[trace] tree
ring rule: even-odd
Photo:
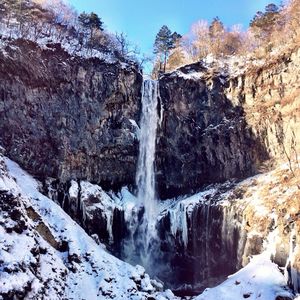
[[[156,36],[155,42],[154,45],[154,54],[158,55],[160,63],[160,71],[162,70],[161,65],[163,62],[163,73],[164,71],[165,73],[167,60],[171,49],[174,49],[176,42],[177,39],[182,36],[175,32],[173,34],[168,27],[169,26],[163,25]]]
[[[272,3],[270,4],[268,4],[265,8],[265,12],[268,13],[275,13],[279,11],[279,7],[276,5]]]
[[[285,17],[287,21],[286,32],[287,34],[284,35],[284,38],[293,40],[296,44],[300,44],[300,0],[291,0],[284,10]]]
[[[178,45],[175,49],[171,51],[170,56],[169,56],[167,65],[168,71],[171,71],[177,68],[185,63],[185,59],[183,51],[180,45]]]
[[[172,37],[173,45],[177,45],[176,44],[182,37],[182,35],[181,35],[176,32],[175,31],[172,35]]]
[[[242,50],[244,42],[245,42],[240,25],[234,25],[231,29],[230,31],[226,31],[224,37],[223,50],[224,54],[229,55],[234,55],[238,53]]]
[[[265,7],[265,12],[258,11],[250,23],[250,28],[256,38],[262,43],[266,45],[268,44],[268,43],[271,39],[271,35],[273,32],[278,20],[280,16],[280,12],[278,6],[274,4],[270,4]]]
[[[128,39],[127,35],[124,33],[116,33],[114,36],[115,43],[114,48],[120,53],[122,57],[127,58],[131,58],[135,59],[137,55],[141,54],[138,52],[140,52],[137,46],[133,45]]]
[[[224,51],[223,44],[223,40],[225,36],[226,31],[224,26],[223,24],[218,17],[215,17],[209,27],[210,47],[210,52],[217,56],[223,53]]]
[[[83,28],[87,29],[90,33],[90,40],[93,40],[94,34],[94,33],[96,30],[103,31],[103,23],[99,16],[93,12],[89,14],[88,14],[84,12],[80,14],[78,18],[79,23]]]
[[[192,46],[188,46],[193,48],[187,52],[191,52],[191,57],[195,60],[199,60],[205,58],[210,52],[210,41],[209,26],[207,21],[205,20],[199,20],[193,24],[191,28],[192,38]]]
[[[211,38],[211,39],[218,38],[220,34],[224,33],[225,29],[223,24],[219,18],[220,17],[215,17],[209,27],[209,34]]]

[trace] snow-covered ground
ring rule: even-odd
[[[3,159],[0,155],[0,225],[0,261],[4,263],[0,267],[0,295],[6,295],[17,294],[25,290],[27,299],[33,298],[40,299],[42,294],[48,299],[147,299],[150,295],[155,299],[177,299],[170,290],[163,292],[161,284],[151,280],[142,267],[134,267],[121,261],[109,254],[100,246],[56,204],[39,192],[39,183],[12,161],[8,159]],[[194,300],[241,300],[246,298],[250,299],[273,300],[278,296],[294,298],[292,294],[286,287],[286,278],[280,271],[277,265],[270,261],[270,249],[266,248],[266,252],[253,257],[248,265],[228,278],[225,282],[214,288],[207,289]],[[173,210],[172,218],[174,232],[187,221],[180,217],[190,212],[195,204],[205,201],[205,195],[215,193],[213,188],[198,194],[180,199],[162,202],[159,209],[162,215],[166,209]],[[100,187],[84,182],[84,193],[104,193],[103,204],[107,203],[122,206],[129,212],[137,202],[135,198],[125,187],[118,196],[105,194]],[[14,217],[5,210],[2,195],[14,195],[5,200],[18,199],[17,208],[25,225],[21,231],[15,229],[17,222]],[[76,194],[76,184],[70,190]],[[185,231],[181,229],[183,236]]]
[[[13,198],[20,199],[18,210],[24,219],[24,228],[20,231],[8,230],[7,222],[11,222],[13,227],[15,221],[10,219],[8,214],[1,211],[1,221],[6,222],[6,226],[0,228],[0,236],[1,246],[0,259],[3,263],[0,270],[0,295],[16,295],[27,290],[26,299],[42,299],[42,295],[47,299],[147,299],[150,295],[157,299],[176,299],[170,291],[159,292],[162,288],[161,284],[151,280],[142,267],[134,267],[121,261],[109,254],[95,243],[93,239],[88,236],[83,229],[79,226],[57,205],[39,192],[39,183],[8,158],[4,160],[8,168],[8,174],[2,166],[0,177],[0,186],[1,194],[12,194]],[[56,242],[60,244],[63,240],[68,244],[64,249],[54,248]],[[41,248],[36,256],[33,247]],[[31,214],[31,219],[26,216]],[[3,158],[1,162],[3,166]]]
[[[251,261],[247,266],[228,278],[225,282],[215,288],[207,289],[199,296],[194,299],[197,300],[239,300],[246,299],[275,300],[277,296],[289,297],[285,299],[293,298],[293,296],[289,290],[285,289],[286,283],[284,276],[279,270],[277,265],[271,262],[268,253],[264,253],[253,257]]]

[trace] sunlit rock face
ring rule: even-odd
[[[112,188],[125,185],[133,184],[135,179],[136,161],[138,153],[138,142],[136,136],[136,124],[139,120],[142,77],[135,65],[121,62],[109,63],[96,58],[86,59],[70,55],[57,45],[49,45],[43,49],[33,42],[17,40],[0,50],[0,128],[1,144],[6,148],[8,155],[32,173],[42,178],[51,177],[57,178],[64,182],[71,179],[87,179],[91,181],[100,183],[103,187]]]
[[[299,149],[299,143],[295,142],[293,137],[300,135],[299,81],[299,68],[300,64],[299,51],[270,61],[265,61],[263,65],[259,67],[248,62],[248,67],[243,66],[239,69],[228,62],[211,64],[198,63],[183,67],[172,73],[164,75],[160,80],[160,93],[163,110],[163,122],[158,134],[157,156],[156,160],[158,189],[162,198],[167,198],[194,191],[205,184],[220,182],[232,178],[244,178],[257,172],[260,168],[262,162],[270,158],[278,158],[294,145]]]

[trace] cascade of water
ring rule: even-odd
[[[156,141],[156,134],[158,123],[158,113],[157,109],[158,101],[158,82],[153,80],[145,80],[143,85],[142,98],[142,114],[140,126],[140,139],[139,156],[136,177],[136,183],[138,190],[137,196],[139,204],[144,207],[144,214],[141,222],[139,225],[139,231],[141,235],[140,239],[142,251],[140,255],[143,264],[147,269],[151,264],[150,243],[156,235],[155,223],[158,211],[157,208],[157,203],[155,189],[155,172],[154,168]]]
[[[136,178],[136,183],[138,190],[138,201],[144,206],[146,219],[149,221],[153,220],[156,215],[155,185],[155,180],[154,163],[155,157],[156,135],[158,120],[157,103],[158,105],[158,82],[153,80],[145,80],[143,86],[142,109],[142,115],[140,127],[140,144],[138,164]]]
[[[136,176],[137,196],[137,205],[133,207],[128,220],[129,237],[124,243],[124,252],[126,260],[133,264],[142,264],[151,274],[152,264],[151,251],[157,235],[155,226],[158,212],[158,207],[155,190],[155,171],[154,167],[156,142],[156,133],[159,119],[157,107],[158,105],[158,82],[153,80],[145,80],[143,84],[142,97],[142,108],[139,139],[140,140],[139,153]]]

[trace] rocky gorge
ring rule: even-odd
[[[299,213],[299,172],[300,101],[299,90],[300,50],[294,49],[289,53],[270,58],[259,65],[248,63],[241,66],[228,61],[201,62],[180,68],[174,72],[166,74],[159,79],[158,115],[159,119],[156,141],[155,164],[157,195],[160,200],[156,221],[157,236],[153,241],[152,269],[146,271],[162,280],[180,296],[194,295],[223,281],[226,277],[248,264],[251,256],[259,254],[273,244],[272,260],[281,267],[292,289],[300,293]],[[16,39],[0,49],[0,142],[9,158],[15,161],[42,182],[41,191],[57,203],[100,244],[104,244],[110,252],[124,260],[129,260],[124,250],[127,243],[138,243],[139,239],[132,234],[130,206],[124,199],[135,201],[135,176],[138,162],[142,88],[143,80],[137,65],[120,61],[111,63],[92,58],[88,59],[72,56],[57,45],[50,44],[43,48],[32,42]],[[136,210],[137,217],[141,219],[144,211]]]

